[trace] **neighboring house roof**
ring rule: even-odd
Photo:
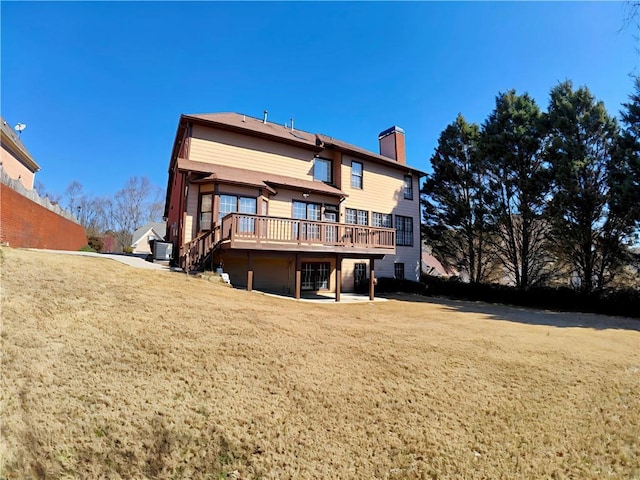
[[[260,119],[236,113],[225,113],[199,114],[185,114],[181,116],[181,124],[183,120],[196,122],[205,125],[217,127],[242,133],[292,144],[316,151],[320,151],[326,148],[331,148],[365,158],[371,161],[407,171],[422,176],[427,175],[418,169],[399,163],[393,159],[375,153],[323,134],[316,134],[288,127],[268,121],[265,123]]]
[[[148,233],[153,232],[154,235],[159,238],[164,239],[166,234],[166,224],[161,222],[151,222],[139,228],[133,233],[132,240],[132,245],[137,245],[140,240],[145,237]]]
[[[11,126],[0,116],[1,140],[3,146],[13,152],[13,153],[29,170],[35,173],[40,170],[40,166],[35,161]]]
[[[424,274],[436,276],[445,276],[458,275],[454,270],[448,270],[432,255],[423,251],[421,256],[422,264],[422,271]]]
[[[300,179],[281,175],[207,163],[178,158],[178,170],[196,172],[205,175],[201,179],[190,180],[195,183],[216,180],[234,184],[263,187],[273,193],[277,193],[272,187],[281,186],[296,190],[306,191],[340,197],[347,197],[346,193],[337,188],[322,182]]]

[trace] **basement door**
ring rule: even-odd
[[[307,291],[329,290],[329,275],[330,265],[328,262],[314,263],[306,263],[302,262],[302,275],[301,289]]]

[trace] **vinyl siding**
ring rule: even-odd
[[[269,140],[194,125],[189,154],[190,160],[223,165],[263,172],[270,172],[313,181],[313,164],[314,152],[297,147],[277,143]]]

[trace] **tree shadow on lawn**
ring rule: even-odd
[[[449,309],[461,312],[484,314],[490,318],[496,320],[515,322],[533,325],[544,325],[565,328],[569,327],[590,328],[599,330],[612,329],[620,329],[640,331],[640,320],[627,317],[616,317],[590,313],[543,310],[531,308],[498,304],[493,304],[477,301],[458,300],[401,293],[379,294],[393,300],[441,305]]]

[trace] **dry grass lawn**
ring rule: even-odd
[[[558,314],[409,297],[379,303],[341,304],[303,303],[237,290],[182,274],[134,269],[110,260],[2,248],[2,349],[0,478],[106,478],[365,479],[640,478],[640,322],[577,314]]]

